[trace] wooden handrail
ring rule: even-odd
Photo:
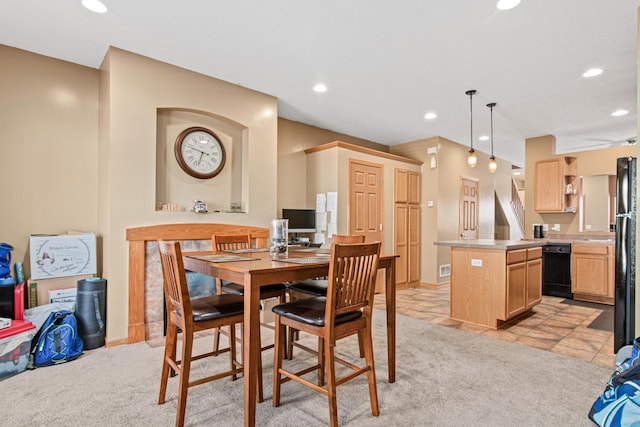
[[[520,227],[521,232],[524,234],[524,211],[525,213],[524,205],[520,197],[517,186],[514,179],[512,177],[511,196],[511,205]]]

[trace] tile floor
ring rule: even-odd
[[[531,314],[514,320],[498,330],[449,319],[449,285],[441,285],[436,289],[420,287],[397,290],[397,313],[450,327],[461,329],[494,337],[590,361],[606,366],[614,367],[615,356],[613,352],[613,332],[604,331],[587,327],[603,310],[562,303],[563,298],[544,296],[541,303],[534,307]],[[376,299],[375,306],[384,310],[384,298],[382,294]]]

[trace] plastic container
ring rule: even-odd
[[[84,349],[88,350],[100,347],[105,344],[106,317],[106,280],[98,278],[91,278],[78,281],[77,288],[76,311],[76,315],[78,326],[78,333],[84,344]]]

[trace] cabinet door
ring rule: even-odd
[[[542,258],[527,261],[527,272],[526,276],[527,286],[527,308],[530,308],[542,301]]]
[[[527,308],[526,297],[527,262],[518,262],[518,263],[507,265],[507,275],[506,312],[506,320],[523,311]]]
[[[419,205],[410,204],[408,208],[408,240],[409,244],[408,251],[408,280],[410,285],[418,285],[420,280],[420,209]]]
[[[402,169],[395,169],[394,183],[395,187],[394,192],[394,202],[399,203],[407,203],[409,200],[409,171]]]
[[[413,204],[420,204],[420,173],[418,172],[408,171],[408,203]]]
[[[534,210],[540,212],[562,212],[564,207],[563,204],[564,193],[563,182],[563,165],[560,158],[549,159],[536,161],[534,167]]]
[[[396,260],[396,286],[405,285],[408,281],[407,275],[408,265],[409,239],[407,222],[408,218],[408,205],[405,203],[395,203],[394,222],[394,253],[399,256]]]
[[[572,261],[573,280],[572,281],[572,291],[575,293],[581,293],[599,296],[609,296],[609,274],[608,259],[607,255],[590,254],[574,253]]]

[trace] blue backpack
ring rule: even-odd
[[[602,394],[593,404],[589,413],[589,418],[599,426],[606,427],[636,426],[640,424],[640,364],[635,364],[620,372],[616,372],[610,379],[608,384],[605,390]]]
[[[83,351],[83,342],[78,335],[77,322],[74,313],[68,310],[62,310],[50,313],[47,319],[32,340],[30,360],[29,367],[33,368],[47,366],[64,363],[75,359],[81,355]]]

